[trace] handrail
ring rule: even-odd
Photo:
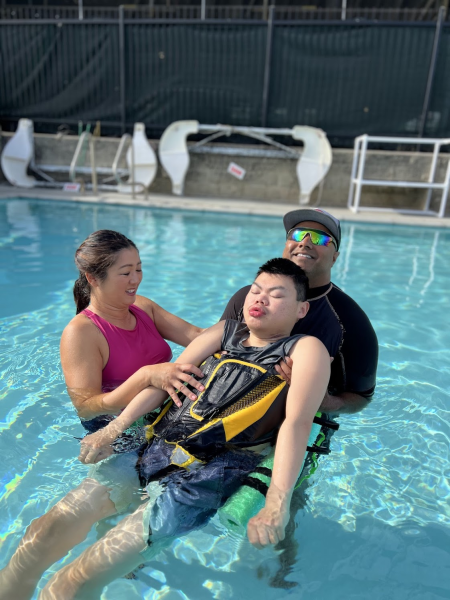
[[[70,165],[69,171],[69,175],[72,182],[76,182],[76,167],[86,138],[89,139],[90,133],[85,131],[81,135],[78,141],[76,149]]]
[[[84,131],[80,136],[73,158],[70,165],[69,174],[70,180],[75,183],[76,181],[76,170],[79,159],[86,140],[89,142],[89,148],[91,168],[91,179],[93,192],[96,194],[98,190],[97,176],[95,156],[95,138],[89,131]]]
[[[113,175],[118,185],[125,184],[131,184],[132,190],[132,199],[135,199],[135,188],[138,187],[138,191],[147,191],[145,186],[141,183],[135,182],[134,178],[135,172],[135,157],[132,136],[128,134],[123,134],[120,141],[113,163],[112,168]],[[118,171],[118,166],[122,156],[125,146],[128,141],[131,145],[131,172],[129,175],[129,182],[124,181]]]
[[[123,134],[121,138],[112,166],[113,175],[119,186],[123,181],[121,177],[118,172],[118,167],[126,142],[132,139],[129,134]]]
[[[95,155],[95,141],[98,136],[92,135],[89,139],[90,160],[91,164],[91,172],[92,172],[91,176],[93,191],[96,195],[98,190],[97,179],[97,175]]]
[[[199,124],[198,131],[206,133],[215,132],[204,139],[191,146],[189,150],[194,150],[219,137],[224,136],[229,136],[234,133],[241,134],[263,142],[278,148],[298,159],[300,155],[298,149],[293,149],[273,139],[268,137],[268,135],[293,136],[293,129],[282,128],[278,129],[274,128],[260,127],[240,126]]]
[[[447,200],[450,189],[450,159],[448,159],[444,181],[439,183],[435,181],[438,160],[441,147],[450,144],[450,138],[416,138],[373,136],[364,134],[355,138],[353,160],[350,181],[350,186],[347,205],[349,210],[355,213],[359,211],[380,211],[420,215],[429,215],[444,218]],[[434,145],[428,181],[412,181],[381,179],[367,179],[364,174],[369,142],[381,142],[385,144],[407,144]],[[361,195],[363,186],[379,186],[426,189],[427,193],[423,210],[367,206],[361,206]],[[430,210],[430,204],[433,190],[442,190],[439,207],[437,211]]]

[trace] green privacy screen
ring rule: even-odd
[[[203,123],[260,126],[263,120],[268,127],[291,127],[296,124],[316,126],[325,130],[330,138],[349,139],[364,132],[374,135],[417,135],[423,107],[435,32],[435,24],[324,24],[316,25],[275,23],[272,34],[270,61],[266,61],[267,27],[266,23],[143,23],[126,21],[122,26],[111,22],[1,24],[0,31],[0,119],[4,126],[12,126],[19,117],[33,118],[37,131],[40,125],[100,121],[117,134],[137,121],[144,121],[149,132],[158,135],[174,120],[195,119]],[[450,136],[450,27],[444,26],[440,41],[425,133],[429,136]],[[266,80],[267,104],[263,101]]]

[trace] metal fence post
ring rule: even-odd
[[[439,47],[442,31],[442,27],[445,15],[445,6],[440,6],[436,27],[433,46],[431,55],[430,66],[428,74],[427,84],[425,93],[423,107],[419,124],[419,137],[423,137],[425,130],[431,96],[435,73]]]
[[[125,78],[125,35],[124,12],[124,6],[120,4],[119,9],[119,61],[120,93],[121,126],[121,130],[122,136],[125,132],[126,126],[126,101]]]
[[[205,20],[206,16],[206,0],[201,0],[201,20]]]
[[[264,75],[262,102],[261,126],[265,128],[267,119],[270,85],[272,50],[273,33],[274,23],[274,15],[275,7],[272,5],[269,10],[269,17],[267,26],[266,49]]]

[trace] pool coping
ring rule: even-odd
[[[87,193],[83,194],[45,188],[18,189],[7,185],[0,185],[0,199],[37,199],[96,204],[173,209],[206,212],[213,212],[243,214],[265,216],[282,216],[288,212],[303,207],[295,204],[277,203],[245,200],[191,197],[179,197],[162,194],[148,194],[147,198],[143,197],[131,198],[131,196],[117,193],[102,192],[97,195]],[[319,206],[345,222],[354,222],[407,225],[450,228],[450,217],[439,218],[431,216],[402,214],[395,212],[389,212],[367,211],[355,213],[346,208]]]

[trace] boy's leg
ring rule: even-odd
[[[30,524],[16,551],[8,564],[0,573],[0,600],[27,600],[31,597],[40,578],[47,568],[62,557],[77,544],[84,540],[93,524],[97,521],[115,513],[116,509],[110,498],[108,488],[100,484],[96,480],[88,478],[79,486],[70,492],[47,513]]]

